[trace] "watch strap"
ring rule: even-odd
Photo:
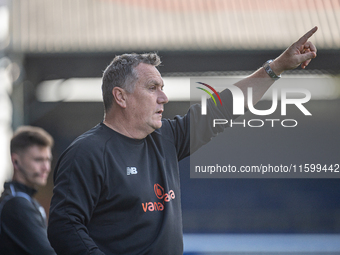
[[[271,69],[270,64],[272,61],[273,63],[273,60],[269,60],[265,62],[262,67],[264,68],[264,69],[270,77],[276,80],[282,77],[281,76],[280,74],[279,76],[275,74],[273,70]]]

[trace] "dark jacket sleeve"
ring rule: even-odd
[[[214,137],[225,130],[230,124],[213,126],[213,119],[226,119],[229,121],[238,117],[237,115],[233,115],[233,98],[231,92],[227,89],[220,93],[223,104],[223,106],[218,104],[216,107],[212,99],[207,99],[207,106],[208,110],[207,115],[201,115],[201,108],[200,104],[195,104],[190,107],[188,112],[184,117],[177,116],[172,120],[168,121],[172,132],[174,136],[174,140],[177,151],[178,159],[180,160],[188,156],[207,143]]]
[[[226,89],[220,93],[219,93],[223,103],[223,107],[219,104],[215,105],[211,98],[207,100],[207,115],[201,115],[201,109],[200,104],[190,108],[190,127],[191,125],[190,133],[191,153],[195,152],[199,148],[210,141],[214,137],[225,130],[225,128],[230,127],[229,122],[231,119],[235,119],[240,116],[232,114],[233,110],[233,98],[230,90]],[[228,123],[223,125],[216,125],[214,128],[213,123],[214,119],[223,119],[228,120]]]
[[[102,160],[98,153],[92,153],[88,144],[82,146],[71,146],[60,158],[56,168],[54,178],[55,186],[51,203],[48,230],[48,237],[52,246],[58,254],[66,254],[70,255],[75,254],[103,254],[99,249],[96,244],[90,236],[86,226],[90,220],[99,198],[103,179],[104,178],[100,173],[101,166],[99,162]]]
[[[21,249],[28,252],[28,254],[39,254],[54,255],[55,253],[50,244],[47,237],[46,225],[39,212],[34,206],[31,202],[24,198],[16,197],[11,199],[5,204],[3,208],[1,217],[2,223],[2,227],[10,239],[15,240],[17,245],[21,247]]]

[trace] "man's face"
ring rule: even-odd
[[[138,78],[136,82],[133,93],[127,94],[127,105],[126,110],[131,114],[134,126],[138,128],[139,130],[148,134],[152,133],[156,129],[160,128],[162,125],[161,118],[162,120],[162,114],[164,110],[164,104],[168,103],[168,99],[163,90],[163,81],[159,72],[154,66],[142,63],[135,68],[136,73],[137,71]]]
[[[47,179],[51,169],[51,164],[52,156],[50,147],[46,147],[35,145],[29,147],[24,151],[19,153],[14,156],[14,166],[17,172],[17,176],[18,176],[17,180],[25,185],[33,188],[37,188],[41,186],[45,186],[47,182]]]

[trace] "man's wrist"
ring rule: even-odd
[[[280,69],[280,64],[279,64],[277,59],[273,60],[270,64],[270,66],[273,71],[277,76],[281,76],[281,75],[284,71],[281,67]]]
[[[272,78],[276,80],[282,77],[281,76],[280,74],[283,72],[279,72],[273,60],[270,60],[266,61],[263,65],[263,67],[267,74]]]

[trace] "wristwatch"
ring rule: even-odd
[[[269,60],[265,62],[262,67],[264,68],[264,69],[270,77],[276,80],[282,77],[281,76],[280,74],[279,76],[275,74],[273,70],[271,69],[270,64],[272,61],[273,63],[273,60]]]

